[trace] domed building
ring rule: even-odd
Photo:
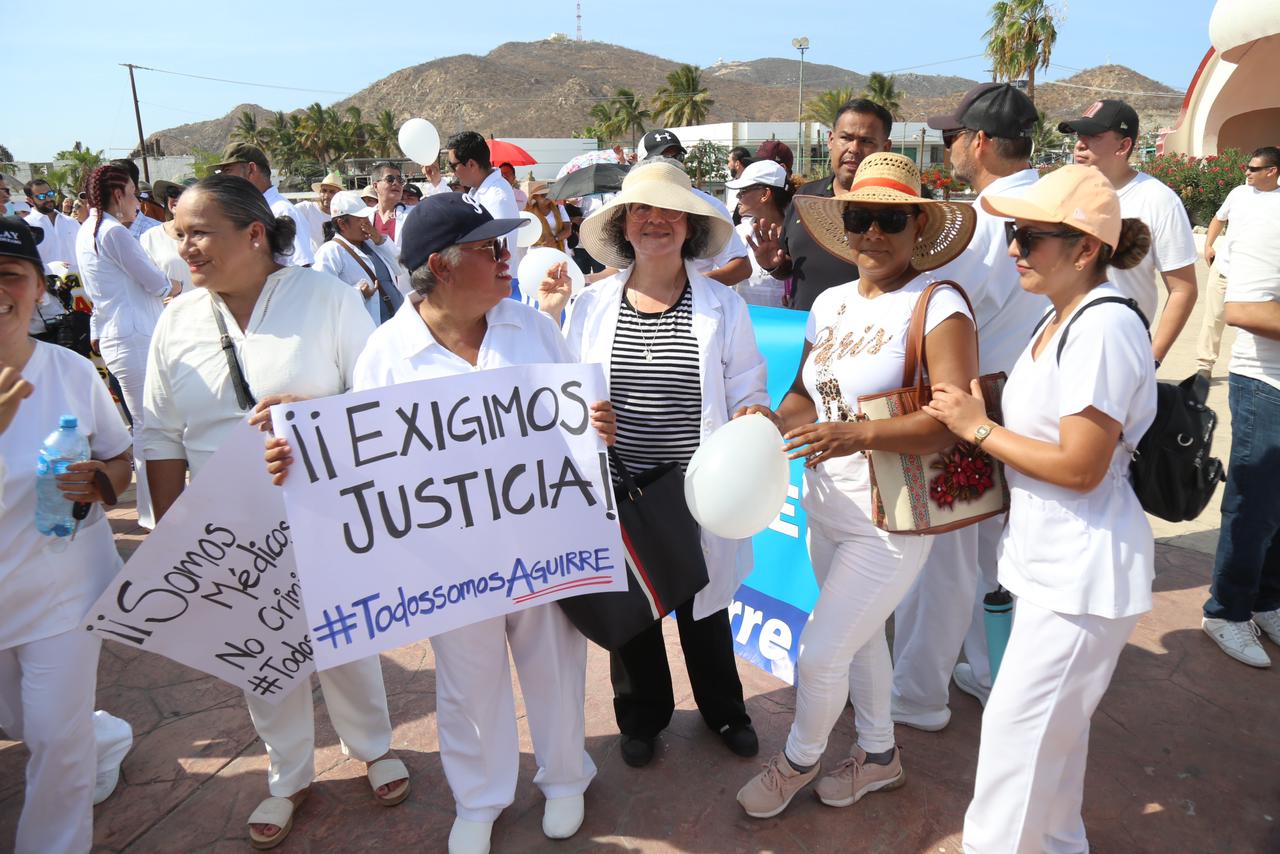
[[[1195,156],[1213,155],[1228,148],[1236,148],[1247,152],[1263,145],[1280,144],[1280,75],[1280,2],[1276,0],[1217,0],[1209,24],[1211,47],[1200,64],[1185,97],[1180,119],[1173,129],[1163,132],[1158,148],[1163,153],[1180,153]]]

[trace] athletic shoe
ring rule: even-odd
[[[1202,628],[1227,655],[1250,666],[1261,668],[1270,667],[1271,663],[1269,657],[1258,641],[1260,629],[1253,621],[1238,622],[1215,618],[1203,617]]]
[[[97,754],[97,765],[93,801],[95,806],[105,800],[114,792],[119,780],[121,764],[133,745],[133,732],[130,723],[98,709],[93,716],[93,725]]]
[[[989,698],[991,688],[983,685],[979,682],[973,672],[972,666],[966,662],[956,664],[952,677],[957,687],[963,692],[977,699],[984,708]]]
[[[737,795],[737,800],[749,816],[757,818],[768,818],[778,815],[787,807],[795,795],[818,776],[821,764],[816,764],[807,772],[800,772],[794,769],[781,751],[765,766],[765,770],[744,785]]]
[[[906,711],[894,702],[891,708],[891,716],[894,723],[905,725],[925,732],[935,732],[944,729],[949,723],[951,716],[949,708],[918,713]]]
[[[479,822],[466,820],[459,817],[453,823],[448,841],[448,854],[487,854],[490,850],[490,841],[493,822]]]
[[[727,725],[719,731],[720,737],[729,750],[738,756],[748,758],[758,755],[759,749],[758,737],[752,726],[749,724]]]
[[[1273,643],[1280,644],[1280,609],[1255,613],[1253,616],[1253,622]]]
[[[815,790],[820,802],[835,807],[846,807],[855,803],[868,793],[895,789],[905,784],[905,773],[900,762],[900,750],[895,746],[892,759],[887,765],[867,764],[865,751],[855,745],[853,755],[838,764],[831,774],[824,776],[818,783]]]
[[[572,837],[580,828],[584,819],[584,798],[582,794],[578,795],[546,799],[542,827],[545,836],[552,839],[566,839]]]

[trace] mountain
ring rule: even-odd
[[[333,106],[357,106],[367,118],[389,108],[399,122],[415,115],[431,120],[444,136],[463,127],[500,137],[568,137],[590,123],[589,109],[621,87],[631,89],[647,102],[680,63],[615,45],[556,37],[539,42],[506,42],[483,56],[464,54],[441,58],[394,72]],[[714,101],[708,122],[794,120],[800,62],[791,59],[766,58],[749,61],[720,62],[703,70],[703,81]],[[1139,112],[1145,127],[1174,122],[1181,104],[1174,90],[1122,66],[1108,65],[1084,71],[1059,83],[1037,83],[1037,101],[1053,119],[1074,116],[1099,97],[1125,97]],[[956,76],[900,74],[894,78],[901,94],[901,120],[916,121],[953,107],[958,95],[976,82]],[[272,113],[256,105],[244,103],[222,118],[171,128],[151,135],[168,154],[190,153],[195,147],[216,152],[225,144],[242,110],[251,110],[264,123]],[[865,75],[835,66],[805,62],[805,100],[823,90],[850,87],[857,93],[866,83]],[[1114,95],[1107,91],[1154,93],[1150,96]]]

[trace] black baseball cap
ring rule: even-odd
[[[443,193],[430,196],[414,207],[405,220],[402,238],[401,261],[411,273],[426,263],[431,255],[453,245],[478,241],[504,236],[523,224],[525,220],[520,218],[494,219],[484,207],[469,194],[455,193]]]
[[[0,216],[0,256],[14,257],[32,261],[43,268],[43,262],[36,247],[43,240],[44,232],[42,228],[31,226],[20,217],[12,216]]]
[[[649,131],[642,137],[640,144],[641,160],[646,160],[661,156],[672,147],[678,148],[681,156],[687,152],[677,136],[670,130],[663,128],[658,128]]]
[[[985,83],[970,89],[953,112],[949,114],[929,117],[927,123],[930,128],[947,132],[962,130],[982,131],[992,138],[1015,139],[1030,137],[1039,115],[1034,105],[1024,92],[1008,83]]]
[[[1139,127],[1139,118],[1135,110],[1124,101],[1108,99],[1094,102],[1079,119],[1061,122],[1058,126],[1059,132],[1080,135],[1096,135],[1110,130],[1134,140],[1138,139]]]

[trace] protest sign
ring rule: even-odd
[[[319,668],[328,668],[482,620],[574,595],[626,589],[627,583],[605,447],[590,423],[589,403],[608,398],[600,365],[531,365],[474,372],[272,407],[274,430],[290,442],[294,462],[284,486],[284,498],[293,532]]]
[[[280,490],[271,483],[263,461],[264,435],[242,421],[142,544],[86,616],[87,628],[106,638],[164,656],[220,678],[272,703],[303,682],[315,670],[295,562],[293,538]]]

